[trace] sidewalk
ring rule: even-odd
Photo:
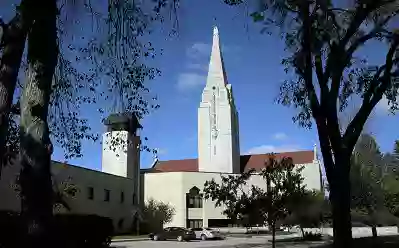
[[[126,238],[122,237],[113,238],[111,241],[112,242],[125,242],[136,241],[140,241],[149,240],[149,237],[146,235],[142,235],[140,236],[126,236]]]

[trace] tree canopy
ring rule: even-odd
[[[355,145],[369,116],[376,105],[383,97],[387,98],[393,112],[399,107],[396,98],[398,91],[398,55],[399,35],[394,24],[399,10],[399,2],[395,0],[358,0],[354,1],[308,0],[289,1],[285,0],[275,0],[271,1],[258,1],[257,10],[251,14],[253,20],[263,26],[265,31],[273,33],[277,27],[285,42],[289,56],[281,61],[286,70],[288,78],[282,83],[277,101],[283,105],[295,107],[299,113],[292,119],[303,127],[309,128],[316,123],[323,160],[330,189],[330,197],[333,206],[334,228],[334,246],[339,247],[349,247],[351,240],[350,200],[350,159]],[[338,114],[346,108],[348,102],[357,96],[360,100],[360,107],[345,129],[340,126]],[[372,43],[378,43],[385,56],[384,61],[374,64],[361,56],[362,49]],[[226,4],[235,5],[245,2],[238,0],[225,0]]]
[[[174,207],[167,203],[153,199],[149,199],[145,204],[143,210],[142,210],[144,222],[146,223],[147,228],[151,229],[148,231],[154,231],[154,229],[158,229],[160,228],[162,229],[164,224],[166,224],[172,221],[174,215],[175,215],[176,211]]]
[[[304,194],[303,178],[300,172],[302,168],[295,168],[291,158],[283,158],[279,160],[271,153],[269,160],[264,162],[264,167],[260,172],[255,174],[255,170],[250,170],[240,175],[235,175],[221,176],[221,184],[217,183],[215,179],[205,182],[204,187],[204,198],[215,201],[215,205],[223,207],[223,213],[229,218],[235,221],[249,221],[249,224],[268,224],[273,233],[273,247],[275,247],[275,237],[276,225],[281,221],[289,214],[291,205]],[[248,183],[252,176],[258,176],[262,178],[265,184],[261,186]]]

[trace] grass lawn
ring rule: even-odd
[[[357,248],[359,247],[364,248],[398,248],[399,246],[399,236],[383,236],[381,237],[377,237],[375,240],[371,237],[353,239],[352,246],[352,247]],[[328,245],[313,246],[315,247],[313,248],[333,248],[332,244]]]

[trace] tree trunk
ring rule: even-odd
[[[373,238],[377,238],[378,234],[377,233],[377,229],[375,224],[373,224],[372,227],[372,236]]]
[[[302,234],[303,240],[305,237],[305,235],[304,230],[302,226],[300,226],[300,229]]]
[[[272,248],[275,248],[276,246],[275,242],[276,243],[275,237],[276,231],[276,227],[275,223],[272,223]]]
[[[352,233],[351,227],[350,202],[350,193],[349,164],[349,158],[347,159],[343,156],[337,155],[334,157],[342,159],[336,159],[336,165],[334,169],[334,176],[329,178],[333,179],[329,182],[330,186],[330,198],[332,205],[333,228],[334,232],[334,247],[339,248],[347,248],[351,247]]]
[[[28,231],[27,245],[30,247],[53,247],[51,244],[52,199],[52,189],[50,165],[51,161],[52,145],[49,136],[49,130],[47,121],[48,111],[52,80],[58,56],[57,50],[56,15],[57,11],[56,0],[44,0],[36,3],[33,12],[35,15],[35,21],[33,24],[28,37],[28,68],[27,79],[22,92],[20,105],[21,109],[20,128],[20,156],[22,168],[20,178],[22,199],[21,197],[22,213],[28,222],[27,225]]]
[[[8,135],[9,121],[9,115],[17,80],[18,74],[20,67],[25,46],[25,44],[28,28],[31,26],[32,20],[27,10],[30,8],[31,0],[24,0],[17,9],[16,15],[7,25],[4,31],[1,43],[4,44],[3,53],[0,62],[0,178],[1,176],[1,171],[5,164],[4,160],[6,140]]]

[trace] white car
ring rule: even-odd
[[[205,240],[212,239],[224,239],[223,235],[217,230],[216,229],[208,228],[192,228],[192,229],[195,233],[197,239]]]

